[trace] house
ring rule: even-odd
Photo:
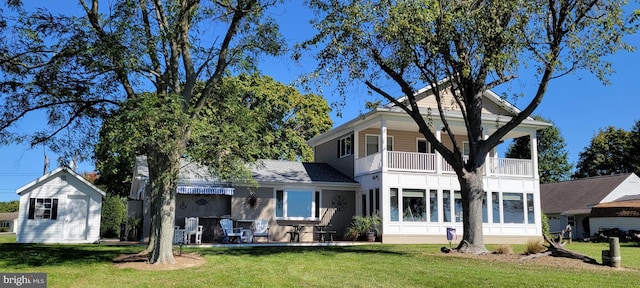
[[[628,195],[630,196],[625,196],[611,202],[601,203],[594,206],[589,215],[589,226],[593,236],[595,232],[616,228],[622,231],[629,231],[631,230],[640,231],[640,195]]]
[[[16,228],[17,224],[18,212],[10,212],[6,213],[0,213],[0,232],[8,232],[15,233]]]
[[[417,125],[404,111],[392,105],[377,108],[308,141],[314,150],[315,162],[327,163],[349,177],[353,177],[360,185],[357,192],[356,214],[361,215],[379,213],[382,217],[382,243],[445,243],[447,228],[455,228],[462,235],[462,199],[458,180],[452,168],[430,145],[418,131]],[[537,156],[536,131],[551,125],[528,118],[505,136],[503,140],[513,139],[524,136],[530,137],[532,159],[511,159],[499,158],[495,147],[489,154],[486,160],[483,184],[486,191],[483,204],[483,234],[486,243],[523,243],[533,237],[541,237],[541,218]],[[488,89],[483,94],[483,129],[487,136],[499,126],[511,119],[510,115],[519,110]],[[452,147],[451,137],[446,133],[438,111],[436,102],[428,87],[417,92],[416,99],[424,117],[429,119],[434,134],[445,146]],[[461,143],[465,154],[469,152],[464,119],[462,113],[454,108],[448,108],[443,112],[457,143]],[[451,103],[451,97],[444,94],[442,103]]]
[[[610,214],[598,210],[618,204],[603,204],[613,202],[625,196],[640,194],[640,178],[634,173],[613,175],[584,178],[540,185],[542,211],[549,217],[550,231],[559,231],[571,224],[574,239],[580,239],[588,237],[602,228],[616,228],[610,226],[618,223],[614,222],[607,224],[602,223],[602,218],[591,224],[591,215],[601,218],[605,215],[609,218]],[[599,208],[594,211],[594,206]]]
[[[241,183],[221,183],[195,175],[182,166],[176,201],[176,225],[182,225],[183,217],[203,215],[205,232],[218,229],[215,224],[220,217],[231,217],[238,220],[266,218],[275,232],[273,241],[286,241],[292,225],[330,224],[339,238],[354,215],[370,215],[376,213],[382,216],[382,228],[378,236],[383,243],[445,243],[447,228],[454,228],[462,234],[462,204],[459,182],[452,168],[430,145],[418,131],[417,125],[403,110],[388,104],[368,112],[308,141],[315,154],[314,163],[306,163],[266,160],[251,168],[258,187]],[[483,181],[486,192],[483,208],[483,231],[486,243],[525,243],[529,238],[542,236],[536,137],[536,131],[551,125],[528,117],[502,140],[530,136],[532,159],[500,159],[496,148],[487,156]],[[506,123],[517,109],[491,91],[484,92],[483,129],[488,134],[498,126]],[[433,134],[447,146],[452,147],[450,137],[444,133],[437,107],[429,88],[417,92],[420,108],[431,121]],[[132,215],[146,215],[144,180],[147,176],[145,165],[138,160],[130,197],[137,207]],[[461,112],[448,108],[445,112],[454,138],[468,151],[465,123]],[[246,205],[254,194],[260,201],[260,208],[254,209]],[[202,239],[215,240],[218,232],[214,231]],[[303,241],[313,240],[313,233],[303,235]],[[207,171],[201,167],[195,171]],[[314,227],[305,229],[310,232]]]
[[[20,198],[19,204],[18,227],[16,233],[17,243],[94,243],[99,241],[102,201],[105,193],[68,167],[62,166],[19,188],[16,192]]]
[[[302,225],[306,227],[301,236],[301,241],[313,241],[313,225],[323,223],[330,226],[338,235],[342,235],[350,223],[352,217],[355,213],[356,190],[359,185],[351,178],[344,175],[327,164],[272,160],[261,160],[251,167],[253,179],[258,183],[257,187],[250,183],[222,183],[212,177],[206,167],[186,159],[182,159],[176,196],[175,226],[184,226],[186,217],[199,217],[199,225],[203,226],[202,242],[217,242],[222,235],[218,222],[224,218],[230,218],[250,226],[248,221],[259,219],[269,219],[270,241],[288,241],[292,225]],[[142,219],[141,239],[148,239],[150,228],[149,201],[147,188],[148,168],[145,157],[137,157],[128,208],[128,216]],[[251,197],[255,200],[254,204],[249,204]]]

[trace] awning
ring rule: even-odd
[[[185,194],[208,195],[226,195],[233,196],[234,192],[234,188],[228,187],[213,186],[199,185],[178,185],[177,192],[179,194]]]

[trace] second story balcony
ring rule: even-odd
[[[388,171],[421,172],[428,173],[441,174],[454,173],[453,169],[442,157],[438,157],[437,153],[427,153],[392,151],[387,151],[386,163],[384,168]],[[534,177],[533,165],[533,161],[529,159],[517,159],[490,157],[485,164],[485,174],[489,175],[523,177]],[[383,167],[382,153],[375,153],[355,160],[355,176],[368,173],[381,171]]]

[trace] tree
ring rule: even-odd
[[[240,0],[200,1],[196,0],[162,1],[127,0],[102,3],[98,0],[79,0],[82,16],[53,15],[45,10],[32,12],[20,11],[11,30],[17,40],[5,45],[12,54],[6,57],[18,65],[1,66],[0,92],[5,109],[0,124],[4,139],[14,135],[7,131],[29,112],[43,109],[47,110],[48,129],[35,133],[27,140],[33,143],[46,143],[61,151],[66,147],[90,147],[96,140],[95,127],[115,110],[137,107],[139,111],[131,111],[132,125],[146,127],[138,130],[148,132],[137,136],[148,159],[151,205],[151,234],[148,249],[150,263],[171,263],[175,261],[172,252],[173,224],[175,213],[175,197],[179,162],[191,138],[194,126],[206,105],[213,105],[224,100],[227,95],[215,93],[225,74],[242,71],[254,71],[257,58],[263,53],[279,55],[284,48],[276,23],[263,13],[278,0]],[[120,106],[124,100],[131,100],[132,104]],[[203,87],[196,89],[198,81],[204,83]],[[133,131],[130,126],[122,131]],[[25,136],[16,135],[20,141]]]
[[[195,126],[192,138],[187,146],[186,154],[213,169],[218,177],[238,177],[249,172],[244,164],[259,159],[280,159],[312,161],[312,151],[305,141],[330,129],[332,124],[329,114],[330,107],[324,98],[313,94],[302,95],[295,88],[282,84],[267,76],[241,74],[237,77],[225,77],[215,93],[226,95],[224,99],[216,103],[205,106],[202,115]],[[100,174],[99,182],[121,196],[126,196],[129,192],[135,157],[143,153],[143,147],[138,140],[143,131],[125,130],[131,128],[130,123],[137,123],[141,120],[132,120],[128,111],[137,111],[135,106],[112,115],[101,128],[100,139],[95,150],[96,163]]]
[[[579,158],[576,171],[573,177],[578,178],[636,172],[639,163],[633,163],[633,159],[636,158],[637,150],[633,150],[631,145],[632,139],[632,133],[623,129],[620,129],[610,126],[604,129],[600,129],[598,133],[592,138],[589,146],[579,154]]]
[[[556,126],[552,126],[537,131],[536,136],[537,140],[538,160],[538,171],[541,183],[550,183],[570,179],[572,167],[568,160],[568,152],[566,149],[566,143],[559,130]],[[509,146],[504,157],[522,159],[531,159],[529,135],[515,139]],[[534,119],[549,123],[553,122],[540,116],[534,116]]]
[[[622,40],[622,36],[633,31],[623,19],[622,1],[581,1],[577,0],[555,1],[390,1],[386,0],[368,1],[311,0],[310,4],[319,17],[313,22],[319,32],[311,39],[299,45],[300,49],[319,47],[317,69],[311,74],[325,81],[335,81],[336,88],[345,98],[350,84],[363,83],[372,91],[406,112],[416,123],[420,132],[454,169],[460,184],[463,204],[463,237],[458,250],[470,252],[485,252],[482,230],[482,201],[484,192],[482,178],[486,155],[510,131],[516,127],[534,111],[542,101],[550,80],[579,69],[587,69],[603,80],[611,68],[603,57],[621,49],[631,49]],[[508,82],[517,77],[515,71],[526,63],[537,71],[537,90],[523,110],[512,115],[507,122],[485,138],[482,126],[482,92]],[[468,160],[463,160],[461,144],[454,138],[444,113],[449,108],[461,112],[465,122],[470,151]],[[422,113],[417,106],[415,94],[418,89],[429,85],[438,106],[438,111]],[[453,150],[439,142],[428,123],[431,117],[439,117],[453,145]],[[400,101],[393,94],[400,90],[404,101]],[[446,94],[452,95],[452,101],[443,101]]]

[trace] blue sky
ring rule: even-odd
[[[576,163],[580,152],[588,145],[591,139],[599,129],[609,126],[630,130],[634,123],[640,119],[640,97],[636,81],[640,81],[640,52],[622,52],[610,58],[617,73],[609,77],[611,85],[605,86],[586,71],[582,71],[562,77],[551,82],[544,100],[535,113],[553,121],[560,130],[566,142],[570,162]],[[18,200],[15,190],[41,176],[43,172],[44,153],[50,158],[50,170],[57,167],[57,156],[40,146],[32,149],[26,145],[0,146],[0,158],[2,162],[0,169],[0,201]],[[302,1],[288,1],[286,5],[272,12],[272,17],[278,19],[282,30],[289,43],[301,41],[313,35],[314,31],[308,21],[311,16],[310,12],[302,6]],[[292,83],[299,75],[310,72],[315,68],[313,59],[306,59],[298,63],[287,57],[265,59],[261,68],[264,74],[284,83]],[[335,125],[339,125],[357,116],[365,110],[364,104],[368,100],[372,100],[364,88],[356,89],[342,109],[343,117],[337,117],[335,110],[331,115]],[[532,78],[523,77],[515,81],[510,88],[510,92],[518,92],[530,93],[536,83]],[[32,116],[24,120],[17,129],[28,131],[46,123],[40,117]],[[88,162],[79,164],[78,172],[94,170],[93,164]],[[626,40],[636,47],[640,46],[640,37],[636,35]],[[324,96],[331,102],[338,98],[324,91],[313,91]],[[58,4],[59,9],[76,8],[75,2],[68,1],[69,8]],[[521,108],[525,103],[526,97],[514,103]],[[40,5],[44,2],[34,1]]]

